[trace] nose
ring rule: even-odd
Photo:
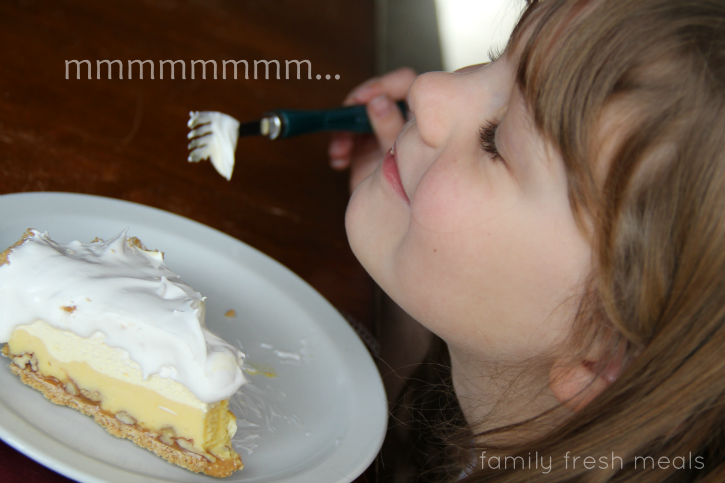
[[[431,147],[438,147],[444,142],[454,127],[456,114],[464,106],[459,106],[455,92],[456,83],[455,74],[443,72],[430,72],[418,76],[410,88],[408,95],[408,106],[413,114],[423,141]]]
[[[431,147],[439,148],[453,136],[478,136],[480,126],[498,116],[507,105],[514,87],[514,72],[502,58],[494,63],[471,66],[452,73],[440,72],[433,72],[420,75],[410,88],[408,95],[409,108],[414,115],[422,140]]]

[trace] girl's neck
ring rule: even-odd
[[[479,433],[528,420],[559,404],[548,387],[548,371],[544,372],[541,367],[514,366],[506,361],[487,359],[479,354],[472,354],[449,344],[453,385],[464,415],[470,427],[475,433]],[[512,437],[519,441],[522,436],[507,432],[506,440],[496,439],[496,444],[513,443]],[[537,426],[537,430],[545,430],[544,426],[550,427],[550,423]],[[526,440],[536,436],[527,430]]]

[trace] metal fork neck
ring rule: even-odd
[[[279,116],[274,113],[265,113],[264,117],[261,120],[260,124],[261,134],[273,140],[278,138],[282,132],[282,122]]]

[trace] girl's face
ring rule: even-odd
[[[413,116],[397,138],[392,156],[389,152],[376,171],[358,185],[351,198],[346,217],[347,232],[354,253],[378,284],[410,315],[453,346],[483,357],[523,359],[540,353],[568,335],[582,283],[590,267],[591,248],[578,228],[567,195],[567,181],[561,157],[534,128],[533,121],[515,81],[515,65],[505,55],[493,63],[467,68],[454,73],[430,73],[419,76],[410,89],[407,100]]]

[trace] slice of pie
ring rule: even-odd
[[[232,448],[231,439],[236,430],[236,419],[228,408],[228,399],[246,382],[241,369],[242,353],[208,331],[204,323],[204,299],[164,265],[162,252],[147,250],[138,239],[128,238],[124,232],[110,241],[56,243],[45,233],[29,229],[20,241],[0,254],[0,342],[7,342],[1,352],[13,360],[9,367],[25,383],[39,390],[54,403],[69,406],[91,416],[113,435],[125,438],[184,468],[222,478],[243,467],[240,457]]]

